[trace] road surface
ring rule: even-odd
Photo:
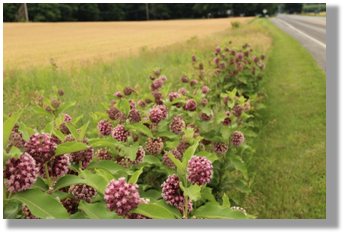
[[[293,37],[297,40],[310,52],[317,62],[319,66],[326,72],[326,17],[299,16],[295,15],[288,15],[280,14],[276,17],[271,19],[274,24],[282,30]]]

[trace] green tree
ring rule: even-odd
[[[60,20],[61,16],[59,5],[55,3],[28,3],[27,6],[29,18],[30,21],[37,22],[55,22]]]
[[[125,13],[125,20],[132,21],[142,20],[146,20],[146,4],[142,3],[125,3],[124,7]],[[152,4],[148,4],[149,6]]]
[[[15,16],[20,7],[21,4],[19,3],[3,3],[3,22],[14,22],[15,20]]]
[[[285,3],[284,8],[285,11],[291,14],[296,13],[301,13],[301,12],[303,8],[303,4],[301,3]]]
[[[98,7],[100,11],[100,16],[99,20],[102,21],[118,21],[125,20],[125,4],[121,3],[98,3]]]
[[[78,10],[76,15],[79,22],[80,21],[98,21],[100,18],[100,11],[97,3],[80,3],[78,6]]]
[[[79,3],[70,3],[68,4],[64,3],[60,3],[59,6],[60,12],[61,14],[60,21],[68,22],[77,21],[77,15],[76,15],[78,11]]]
[[[213,18],[226,17],[228,16],[227,11],[231,9],[232,8],[232,4],[230,3],[196,3],[193,8],[195,12],[199,14],[204,18],[209,18],[207,17]]]

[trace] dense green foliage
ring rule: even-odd
[[[172,3],[152,3],[148,4],[140,3],[28,3],[27,6],[30,21],[37,22],[55,22],[84,21],[118,21],[147,20],[147,6],[150,20],[182,19],[201,18],[208,18],[229,17],[227,10],[231,10],[230,16],[237,16],[242,15],[249,16],[253,16],[257,14],[262,14],[262,9],[267,9],[270,15],[275,13],[278,4],[260,3],[218,3],[214,4],[206,3],[180,3],[176,4]],[[18,12],[24,11],[20,4],[16,3],[3,3],[3,22],[23,21],[23,14],[18,14],[17,20],[15,16]]]
[[[321,12],[326,11],[326,4],[317,4],[313,3],[315,4],[304,4],[303,9],[303,11],[307,13],[308,12]]]

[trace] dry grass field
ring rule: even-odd
[[[154,48],[169,45],[181,41],[185,41],[195,36],[199,38],[218,32],[222,31],[231,27],[231,21],[237,21],[242,23],[247,22],[253,18],[248,17],[246,18],[236,18],[193,20],[151,21],[147,22],[89,22],[67,23],[3,23],[3,56],[4,70],[11,69],[26,69],[31,67],[44,66],[49,65],[52,58],[59,66],[67,67],[73,64],[78,65],[91,60],[100,60],[114,59],[123,56],[136,53],[147,48]]]

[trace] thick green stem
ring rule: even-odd
[[[49,188],[52,187],[52,183],[50,178],[47,164],[49,162],[47,162],[44,164],[47,178],[47,180]]]

